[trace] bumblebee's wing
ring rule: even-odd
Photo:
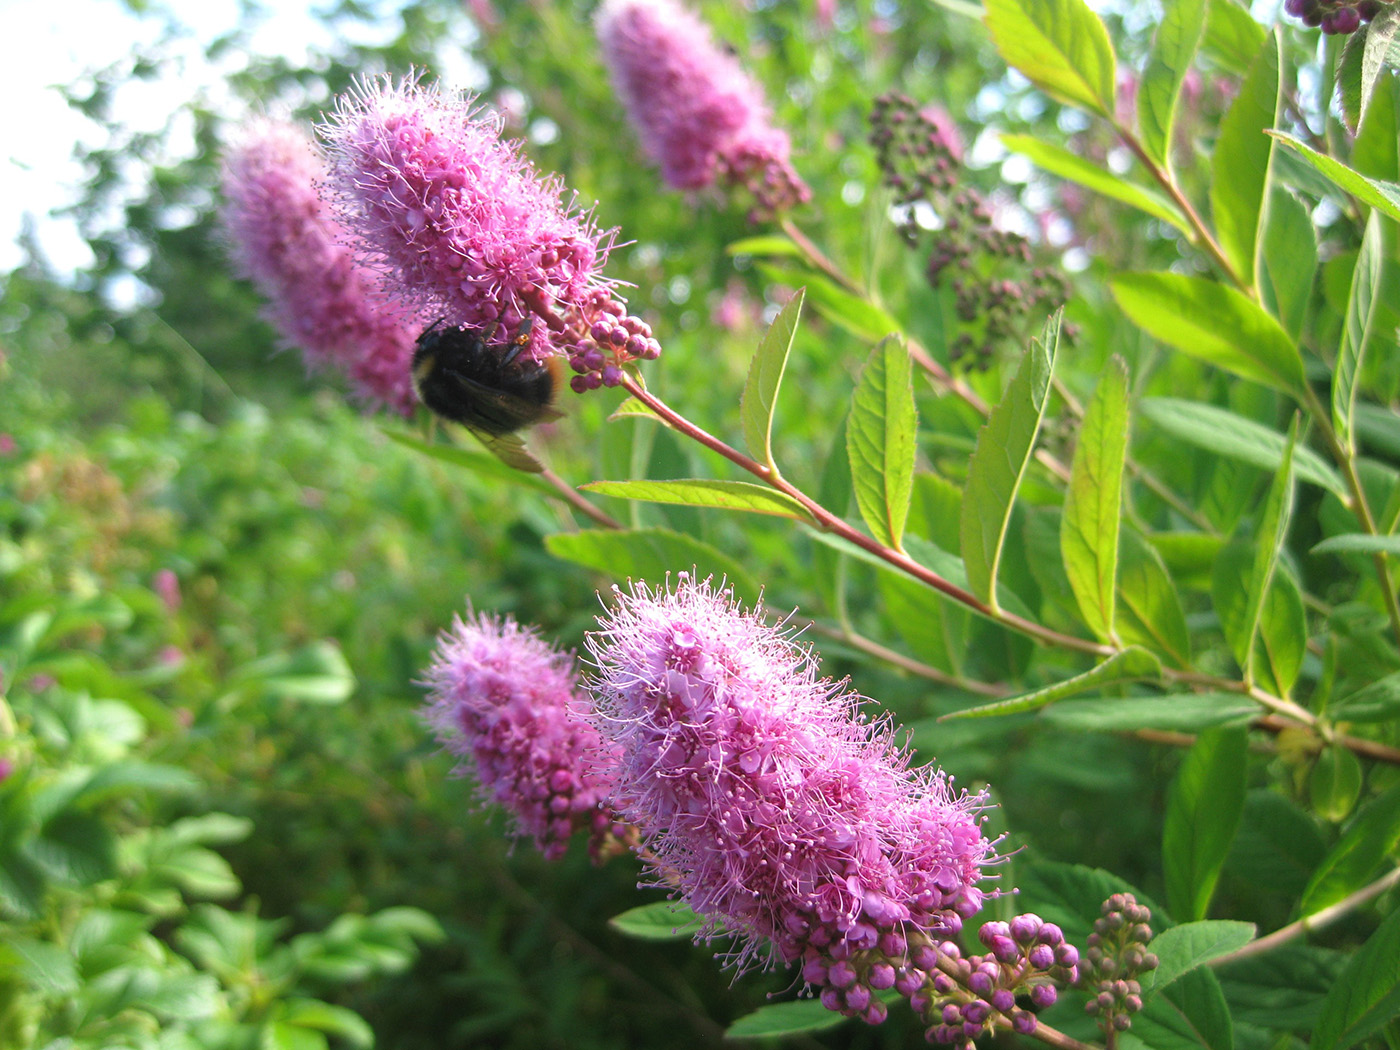
[[[544,467],[525,446],[519,434],[513,433],[494,435],[468,424],[463,425],[494,455],[505,464],[520,471],[531,473],[543,473]]]

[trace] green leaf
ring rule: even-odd
[[[1042,708],[1064,698],[1112,684],[1159,678],[1162,670],[1160,660],[1145,649],[1134,645],[1114,654],[1087,672],[1016,697],[963,710],[943,716],[939,721],[1007,715]]]
[[[1354,692],[1334,701],[1330,709],[1332,715],[1340,721],[1378,723],[1400,717],[1400,671],[1381,678]]]
[[[1186,756],[1168,794],[1162,853],[1168,905],[1174,914],[1195,920],[1204,919],[1242,813],[1245,795],[1246,733],[1241,729],[1213,729],[1202,732]]]
[[[916,415],[910,359],[900,339],[886,338],[875,347],[867,361],[853,395],[847,426],[847,447],[856,499],[861,515],[877,541],[896,550],[902,549],[903,534],[911,500],[916,449]]]
[[[384,427],[383,433],[394,442],[445,463],[470,469],[481,475],[522,485],[548,495],[558,497],[558,491],[535,473],[524,471],[507,464],[496,456],[484,451],[462,448],[450,445],[431,444],[409,434]]]
[[[1110,280],[1113,295],[1127,316],[1147,333],[1178,350],[1240,376],[1296,395],[1305,387],[1300,352],[1279,323],[1254,301],[1232,288],[1204,278],[1172,273],[1140,273],[1123,273]]]
[[[785,236],[771,235],[763,235],[738,240],[730,243],[726,248],[726,254],[732,256],[744,255],[761,256],[801,256],[801,250],[796,244]]]
[[[1274,143],[1264,132],[1278,124],[1278,114],[1282,104],[1281,43],[1277,32],[1267,38],[1224,118],[1213,151],[1210,197],[1216,236],[1236,275],[1248,286],[1256,287],[1256,259],[1258,254],[1260,222],[1267,198]]]
[[[282,1021],[270,1021],[264,1023],[259,1033],[258,1050],[326,1050],[328,1042],[324,1034],[318,1031],[304,1028]]]
[[[1400,221],[1400,184],[1367,178],[1353,169],[1326,155],[1318,152],[1290,135],[1276,131],[1269,131],[1270,135],[1298,153],[1318,171],[1342,190],[1393,219]]]
[[[1260,713],[1255,703],[1237,694],[1207,693],[1083,700],[1060,703],[1046,711],[1042,717],[1057,727],[1074,730],[1110,732],[1131,732],[1142,728],[1192,733],[1215,726],[1243,726]]]
[[[670,427],[670,423],[655,413],[651,407],[634,397],[629,396],[620,403],[608,417],[608,421],[612,422],[630,418],[637,418],[649,420]],[[552,494],[558,495],[548,483],[538,478],[527,478],[527,484],[531,481],[550,489]]]
[[[1323,540],[1311,548],[1311,553],[1317,554],[1334,553],[1346,553],[1367,554],[1380,553],[1400,556],[1400,535],[1378,535],[1355,533],[1346,533]]]
[[[620,498],[667,504],[727,509],[787,517],[810,522],[810,517],[804,507],[794,499],[775,489],[752,483],[706,479],[599,481],[581,485],[582,489]]]
[[[233,682],[240,686],[255,686],[271,699],[329,705],[341,704],[352,695],[356,686],[355,676],[342,652],[330,642],[316,641],[291,652],[274,654],[245,665],[234,675]]]
[[[1339,744],[1328,745],[1318,756],[1308,779],[1309,797],[1314,810],[1320,818],[1338,824],[1353,810],[1360,795],[1364,775],[1358,757],[1347,748]]]
[[[81,985],[75,959],[67,952],[48,942],[8,933],[0,952],[11,952],[17,957],[19,973],[23,980],[46,996],[64,996],[76,992]]]
[[[344,1007],[312,999],[296,998],[284,1000],[281,1005],[281,1017],[286,1023],[336,1036],[355,1047],[369,1050],[374,1044],[374,1032],[367,1022],[355,1012]]]
[[[1150,945],[1151,951],[1158,956],[1159,966],[1145,976],[1144,985],[1147,996],[1155,996],[1186,973],[1218,957],[1234,951],[1253,940],[1257,932],[1256,925],[1246,922],[1213,920],[1188,923],[1170,928],[1153,938]]]
[[[1355,410],[1358,377],[1368,340],[1377,334],[1377,320],[1382,306],[1381,281],[1384,262],[1381,221],[1374,211],[1368,220],[1361,248],[1353,272],[1342,341],[1334,374],[1332,389],[1332,413],[1337,436],[1347,450],[1354,452],[1355,444],[1352,422]]]
[[[1142,1011],[1133,1017],[1132,1039],[1156,1050],[1233,1050],[1233,1029],[1231,1016],[1218,980],[1209,968],[1199,967],[1188,972],[1147,1003]]]
[[[1314,870],[1324,857],[1326,850],[1316,818],[1291,799],[1276,791],[1265,788],[1247,791],[1243,818],[1225,868],[1226,872],[1270,893],[1284,894],[1292,899],[1300,896]]]
[[[1155,549],[1130,529],[1120,532],[1120,541],[1115,628],[1123,642],[1145,646],[1180,667],[1190,667],[1190,637],[1177,589]]]
[[[200,780],[182,767],[131,760],[110,763],[99,768],[90,776],[73,798],[74,803],[81,800],[87,803],[114,795],[128,795],[135,791],[157,791],[179,793],[197,790],[201,785]]]
[[[1369,801],[1355,816],[1339,840],[1313,874],[1299,904],[1299,912],[1304,918],[1335,904],[1370,881],[1387,856],[1400,842],[1400,786],[1396,786]]]
[[[1261,612],[1253,653],[1255,670],[1261,686],[1276,695],[1289,696],[1302,668],[1307,644],[1307,629],[1306,612],[1300,588],[1290,572],[1281,568],[1272,577]]]
[[[161,830],[161,838],[166,841],[184,844],[222,845],[243,841],[254,831],[254,823],[250,819],[217,812],[177,819]]]
[[[777,468],[772,455],[771,430],[777,395],[800,318],[805,289],[799,289],[782,308],[764,336],[751,362],[741,401],[741,419],[746,442],[752,455],[776,473]]]
[[[1391,5],[1383,5],[1370,23],[1348,37],[1339,61],[1338,76],[1338,91],[1342,108],[1349,130],[1355,133],[1369,108],[1376,84],[1400,28],[1400,10]]]
[[[1328,994],[1310,1043],[1312,1050],[1344,1050],[1375,1034],[1400,1013],[1400,911],[1393,911],[1349,961]]]
[[[608,574],[615,579],[645,580],[659,586],[670,573],[693,570],[700,580],[710,576],[726,579],[740,597],[749,602],[755,601],[760,591],[758,584],[738,560],[690,536],[654,527],[628,530],[583,530],[573,533],[556,533],[545,538],[546,549],[555,556]]]
[[[1061,521],[1061,553],[1070,586],[1087,626],[1103,642],[1115,641],[1114,621],[1122,479],[1128,440],[1128,371],[1124,360],[1115,356],[1103,375],[1084,416],[1071,467],[1071,476]]]
[[[215,900],[231,898],[242,890],[241,883],[229,864],[220,854],[200,846],[188,846],[152,864],[150,871],[152,875],[168,884],[177,886],[189,896]]]
[[[1291,338],[1297,341],[1301,336],[1313,290],[1317,257],[1316,236],[1308,208],[1286,189],[1276,185],[1272,190],[1263,233],[1263,246],[1260,256],[1259,286],[1265,306],[1278,319]]]
[[[1253,559],[1246,595],[1245,620],[1240,639],[1242,651],[1237,649],[1246,682],[1255,681],[1254,645],[1259,629],[1263,608],[1274,574],[1281,548],[1286,538],[1293,511],[1293,460],[1297,439],[1299,421],[1296,414],[1290,426],[1281,465],[1271,484],[1260,519],[1249,542],[1253,548]]]
[[[1252,16],[1247,5],[1243,6],[1236,0],[1209,0],[1206,33],[1202,45],[1207,54],[1227,72],[1241,77],[1245,75],[1256,58],[1266,38],[1266,31]]]
[[[1063,148],[1023,134],[1003,134],[1000,139],[1009,150],[1022,154],[1045,171],[1084,186],[1093,191],[1138,209],[1186,233],[1190,226],[1169,201],[1155,192],[1120,178],[1102,166],[1091,162]],[[1204,0],[1183,0],[1200,4]]]
[[[658,941],[662,940],[691,939],[699,929],[701,920],[683,901],[662,901],[629,909],[609,919],[609,925],[625,935],[637,939]]]
[[[206,974],[178,974],[160,973],[155,987],[143,992],[135,999],[135,1003],[161,1017],[181,1021],[195,1021],[212,1018],[229,1008],[216,977]]]
[[[986,0],[986,20],[995,44],[1003,59],[1052,97],[1112,119],[1115,111],[1116,61],[1107,30],[1097,15],[1081,0]]]
[[[1048,402],[1060,335],[1061,315],[1059,311],[1048,320],[1041,340],[1033,340],[1012,382],[980,431],[968,468],[968,477],[960,517],[960,545],[971,591],[994,609],[998,608],[995,585],[1017,491],[1033,453],[1036,438]]]
[[[1274,472],[1280,468],[1288,442],[1286,435],[1224,409],[1204,403],[1172,398],[1143,398],[1137,405],[1138,414],[1174,438],[1210,452]],[[1345,482],[1332,466],[1306,447],[1297,447],[1294,452],[1294,472],[1298,478],[1323,487],[1344,500],[1350,498]]]
[[[1311,1032],[1315,1030],[1325,997],[1336,983],[1347,955],[1293,943],[1288,950],[1263,953],[1224,965],[1216,972],[1224,988],[1235,1022],[1278,1031]]]
[[[1145,151],[1160,165],[1169,166],[1174,127],[1182,82],[1192,64],[1206,25],[1206,0],[1171,0],[1166,6],[1163,20],[1156,33],[1152,51],[1138,87],[1136,106],[1140,138]]]
[[[847,1018],[826,1008],[817,1000],[801,1000],[764,1006],[736,1020],[724,1033],[726,1039],[757,1039],[832,1028],[846,1022]]]

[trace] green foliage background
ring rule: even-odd
[[[891,88],[945,107],[982,147],[962,176],[1019,218],[1069,220],[1073,292],[1037,444],[1066,465],[1084,441],[1078,414],[1123,359],[1131,455],[1155,480],[1126,479],[1118,590],[1131,567],[1155,602],[1137,626],[1101,622],[1166,665],[1213,680],[1238,680],[1257,643],[1231,619],[1229,595],[1250,589],[1259,539],[1274,528],[1256,683],[1312,713],[1310,727],[1201,686],[1100,682],[1096,695],[995,717],[936,723],[936,716],[1062,683],[1096,661],[962,613],[922,586],[830,547],[788,520],[595,497],[628,528],[663,527],[726,551],[772,610],[811,616],[827,674],[844,676],[910,728],[916,752],[997,798],[990,830],[1006,835],[995,916],[1037,909],[1081,941],[1103,897],[1126,886],[1169,907],[1174,919],[1239,919],[1267,933],[1371,883],[1395,866],[1397,765],[1335,734],[1394,748],[1400,661],[1370,557],[1315,544],[1357,531],[1315,418],[1286,446],[1301,387],[1242,369],[1186,325],[1220,331],[1218,267],[1191,228],[1132,210],[1143,191],[1160,191],[1107,124],[1117,71],[1077,54],[1075,83],[1005,45],[1031,19],[1083,19],[1078,4],[991,2],[992,32],[952,4],[840,3],[827,23],[815,3],[700,4],[704,16],[764,83],[814,197],[794,220],[862,293],[835,293],[791,246],[752,243],[742,204],[665,192],[621,122],[590,32],[591,3],[499,3],[488,27],[454,4],[340,5],[321,11],[349,42],[302,68],[244,51],[256,11],[209,52],[233,65],[233,103],[188,102],[198,153],[166,165],[162,135],[132,136],[117,117],[123,87],[172,75],[171,39],[68,88],[71,103],[107,130],[76,213],[97,261],[77,276],[51,273],[39,252],[3,280],[0,427],[14,442],[0,457],[0,667],[7,710],[0,732],[0,929],[29,951],[0,952],[0,1046],[302,1046],[364,1044],[355,1010],[385,1047],[661,1047],[717,1044],[726,1026],[790,989],[790,974],[727,975],[704,949],[624,938],[608,919],[649,899],[627,858],[595,870],[578,849],[557,865],[510,845],[418,723],[416,678],[465,596],[577,647],[613,577],[547,542],[589,524],[535,491],[455,468],[388,440],[403,423],[359,414],[332,376],[309,377],[257,316],[257,297],[229,274],[214,217],[221,141],[252,110],[288,108],[311,120],[360,72],[469,69],[484,100],[520,91],[529,156],[564,179],[626,243],[610,264],[667,348],[646,382],[703,427],[740,444],[739,392],[766,325],[793,288],[808,290],[777,408],[772,454],[789,481],[856,523],[842,423],[881,331],[869,331],[872,304],[946,366],[960,321],[895,232],[867,133],[872,99]],[[1377,305],[1359,378],[1352,468],[1391,540],[1400,511],[1395,218],[1377,217],[1365,256],[1367,198],[1226,115],[1238,97],[1264,96],[1265,31],[1230,0],[1165,8],[1202,21],[1198,92],[1177,118],[1173,183],[1221,230],[1259,224],[1256,295],[1312,391],[1332,386],[1356,273],[1369,273]],[[1312,941],[1189,978],[1196,1003],[1229,1003],[1223,1030],[1181,1008],[1195,1035],[1142,1025],[1133,1037],[1166,1048],[1297,1045],[1334,1006],[1337,975],[1362,943],[1375,955],[1395,944],[1392,890],[1349,912]],[[1280,26],[1285,133],[1307,136],[1383,188],[1400,180],[1395,77],[1382,72],[1358,132],[1328,108],[1335,55],[1307,31]],[[607,422],[616,393],[580,398],[538,444],[567,480],[743,476],[675,432],[635,419]],[[920,423],[905,542],[913,557],[960,552],[959,503],[987,497],[972,456],[983,418],[919,374],[911,380]],[[999,571],[1007,608],[1088,643],[1094,635],[1060,555],[1066,482],[1034,464],[1015,496]],[[1128,5],[1103,17],[1121,71],[1148,68],[1161,12]],[[790,1036],[795,1046],[899,1046],[922,1040],[907,1009],[878,1029],[847,1025]],[[149,841],[206,814],[226,814],[179,870],[151,859]],[[1027,351],[1016,344],[964,380],[986,404],[1000,405]],[[1109,173],[1105,196],[1066,186],[1059,148]],[[982,162],[997,134],[1012,136],[1044,170]],[[1084,1039],[1097,1038],[1070,994],[1047,1020]],[[726,290],[743,294],[749,319],[726,329],[712,320]],[[932,680],[872,654],[866,638],[942,673]],[[65,796],[65,788],[110,767],[114,789]],[[1220,237],[1233,263],[1256,261],[1242,234]],[[1204,829],[1218,841],[1194,854],[1178,836]],[[178,579],[179,602],[161,601],[157,573]],[[176,26],[178,13],[142,6],[138,16]],[[97,915],[111,935],[87,956]],[[1393,1022],[1363,1035],[1396,1042]]]

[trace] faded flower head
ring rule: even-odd
[[[761,90],[734,57],[714,44],[707,25],[673,0],[604,0],[596,18],[596,31],[616,90],[647,153],[660,165],[664,180],[677,189],[701,189],[716,183],[747,188],[754,196],[760,214],[776,212],[807,201],[811,192],[789,163],[790,143],[786,133],[774,127]]]
[[[908,948],[932,934],[953,930],[980,906],[984,894],[975,886],[992,851],[975,817],[981,798],[955,794],[942,772],[910,768],[908,754],[895,743],[888,721],[862,719],[857,696],[818,674],[812,653],[763,620],[760,609],[743,611],[730,593],[682,573],[673,589],[653,590],[641,583],[621,593],[588,642],[594,665],[595,722],[620,754],[612,800],[621,815],[639,827],[661,883],[674,886],[713,931],[733,932],[745,940],[736,956],[741,968],[765,953],[785,963],[802,960],[804,980],[821,988],[828,1007],[878,1022],[885,1009],[870,993],[918,972]]]
[[[531,837],[547,859],[559,859],[574,831],[587,830],[595,858],[615,851],[631,831],[619,825],[603,802],[609,791],[611,755],[607,744],[587,720],[588,701],[578,693],[571,656],[555,649],[511,619],[470,612],[441,637],[424,683],[431,689],[425,716],[445,747],[463,759],[459,772],[473,775],[484,796],[510,812],[520,833]]]
[[[311,368],[334,367],[345,373],[360,396],[407,416],[417,405],[409,372],[419,321],[399,306],[376,295],[372,279],[358,268],[339,223],[317,195],[316,182],[325,176],[324,165],[308,138],[293,125],[265,120],[250,125],[224,159],[222,222],[235,264],[242,275],[252,280],[268,303],[267,316],[287,343],[299,347]]]
[[[505,348],[518,334],[525,343],[524,356],[537,362],[553,356],[567,357],[576,370],[575,390],[617,383],[625,361],[658,356],[660,349],[647,325],[631,316],[602,270],[614,241],[614,231],[598,232],[589,216],[560,200],[563,186],[557,178],[541,178],[514,142],[502,140],[500,120],[477,107],[474,99],[445,93],[433,85],[379,78],[362,80],[321,130],[333,158],[327,193],[364,257],[381,272],[386,289],[414,304],[425,317],[479,330]]]

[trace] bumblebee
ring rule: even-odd
[[[516,431],[561,416],[551,405],[558,386],[558,361],[552,357],[543,363],[520,359],[529,337],[528,322],[505,347],[487,343],[491,332],[484,333],[466,326],[448,326],[440,319],[419,335],[412,363],[412,379],[420,400],[432,411],[471,430],[499,459],[519,469],[537,473],[543,468],[525,448]]]

